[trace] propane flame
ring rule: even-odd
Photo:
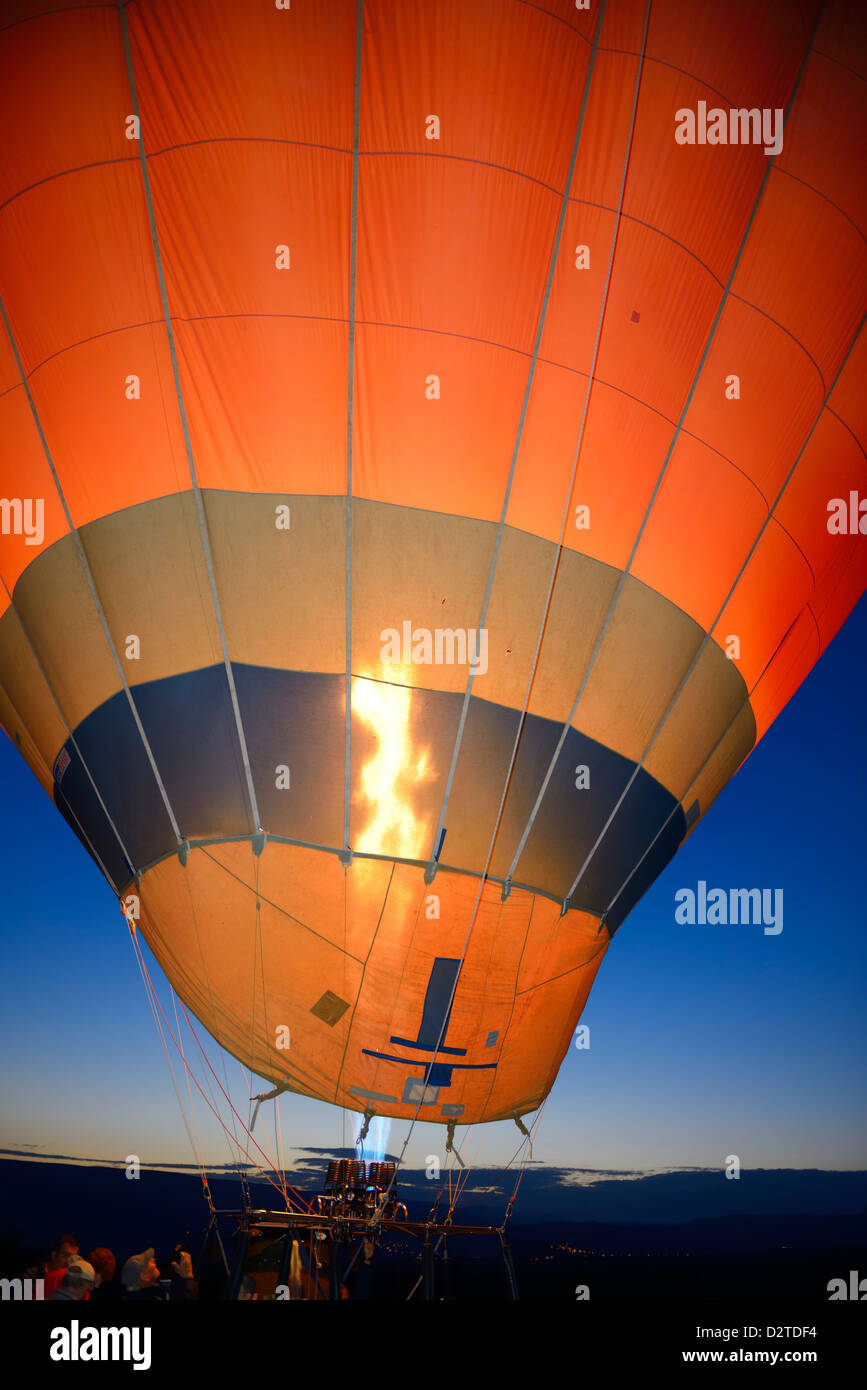
[[[392,1120],[388,1117],[374,1116],[371,1122],[368,1136],[364,1144],[364,1157],[368,1161],[374,1160],[381,1161],[387,1157],[390,1132]],[[346,1111],[352,1127],[355,1146],[358,1147],[360,1134],[364,1117],[356,1112]]]
[[[361,797],[370,807],[370,817],[355,845],[358,851],[420,859],[423,855],[426,823],[413,812],[410,799],[413,789],[433,777],[434,773],[427,750],[414,754],[410,732],[411,688],[386,684],[358,677],[353,683],[352,711],[378,738],[378,748],[361,770]]]

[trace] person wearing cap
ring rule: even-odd
[[[59,1286],[49,1297],[49,1301],[80,1301],[88,1298],[95,1283],[95,1271],[91,1264],[78,1256],[73,1256],[69,1261],[63,1278]]]
[[[154,1247],[148,1249],[127,1259],[121,1273],[121,1279],[127,1299],[137,1301],[152,1301],[164,1300],[164,1292],[159,1283],[159,1271],[154,1256]]]

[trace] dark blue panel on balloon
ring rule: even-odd
[[[607,924],[614,929],[672,856],[686,831],[680,804],[642,768],[574,730],[569,731],[513,875],[514,881],[564,899],[572,888],[570,904],[600,915],[611,907]],[[235,664],[233,670],[261,826],[274,835],[336,849],[342,848],[344,807],[344,676],[282,671]],[[203,839],[250,835],[256,830],[225,668],[221,665],[134,687],[136,708],[182,839]],[[93,712],[74,732],[81,757],[68,741],[55,763],[55,800],[74,830],[99,855],[117,888],[126,884],[136,871],[175,850],[177,841],[166,806],[124,691]],[[443,865],[479,872],[484,865],[518,725],[517,712],[476,698],[471,703],[447,814]],[[524,722],[490,873],[504,878],[532,810],[560,735],[561,725],[531,715]],[[423,752],[435,773],[419,782],[412,809],[422,823],[435,825],[462,703],[460,694],[413,690],[410,725],[414,755]],[[362,720],[353,718],[352,838],[357,839],[371,812],[360,792],[360,771],[377,752],[377,735]],[[589,768],[589,787],[575,787],[578,766]],[[442,1021],[438,998],[430,1003],[438,1031]],[[105,804],[104,811],[82,763],[82,756]],[[622,803],[608,831],[605,824],[625,790]]]

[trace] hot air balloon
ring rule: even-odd
[[[867,584],[865,439],[865,8],[849,0],[801,4],[467,0],[310,0],[300,4],[142,0],[135,5],[14,0],[0,29],[0,302],[0,722],[133,918],[180,997],[221,1045],[277,1087],[375,1115],[472,1124],[532,1113],[551,1088],[610,940],[809,672]]]

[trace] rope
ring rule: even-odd
[[[711,347],[776,158],[770,156],[757,195],[712,324],[657,479],[624,569],[620,576],[604,622],[595,644],[568,717],[564,724],[539,792],[520,840],[508,872],[509,879],[518,863],[540,807],[597,657],[600,650],[660,490]],[[820,12],[805,56],[798,74],[787,106],[784,121],[788,116],[812,49],[812,43],[821,18]],[[607,824],[582,867],[566,898],[567,902],[590,863],[607,828]]]
[[[189,1028],[206,1063],[239,1122],[259,1151],[267,1160],[271,1166],[271,1170],[277,1175],[278,1171],[271,1158],[253,1138],[237,1111],[235,1110],[230,1097],[220,1083],[191,1023],[185,1006],[181,1000],[182,1006]],[[313,1208],[293,1187],[287,1185],[284,1178],[283,1194],[288,1206],[287,1191],[293,1193],[294,1197],[309,1211]]]
[[[130,937],[145,987],[148,1000],[167,1063],[184,1125],[195,1158],[197,1157],[196,1148],[186,1115],[169,1053],[165,1041],[163,1030],[157,1013],[152,984],[145,969],[141,958],[134,926],[130,916],[127,920],[130,932]],[[198,1154],[205,1182],[204,1167]]]
[[[187,890],[189,905],[194,927],[194,931],[199,952],[202,972],[210,1000],[212,1013],[216,1015],[217,1011],[214,993],[202,944],[197,911],[189,875],[184,873],[184,882]],[[235,1125],[234,1114],[231,1120],[232,1131],[231,1136],[235,1146],[235,1157],[233,1163],[243,1190],[244,1182],[241,1159],[242,1150]],[[221,1062],[227,1091],[229,1085],[225,1059],[225,1055],[221,1052]],[[214,863],[213,856],[208,856]]]
[[[447,1008],[444,1013],[444,1019],[434,1052],[435,1056],[442,1042],[445,1030],[445,1022],[450,1013],[464,961],[481,902],[482,895],[503,817],[506,801],[521,739],[543,636],[561,552],[571,497],[571,484],[570,494],[567,498],[561,529],[561,539],[557,558],[550,583],[545,615],[542,622],[534,656],[534,661],[515,740],[498,809],[492,836],[479,886],[478,893],[461,954],[461,964],[456,974]],[[605,10],[605,3],[601,7],[595,35],[588,74],[582,101],[581,111],[572,154],[569,175],[566,182],[560,221],[551,260],[546,297],[549,292],[558,253],[564,215],[575,166],[583,121],[584,112],[588,98]],[[644,33],[633,101],[633,106],[627,155],[624,167],[620,198],[621,210],[624,194],[634,131],[635,117],[642,74],[650,11],[651,0],[648,0],[645,16]],[[594,357],[594,362],[598,353],[614,254],[616,247],[617,231],[615,231],[609,263],[605,297],[601,312]],[[411,1134],[419,1115],[424,1094],[423,1091],[410,1124],[409,1130],[396,1166],[395,1175],[404,1158]],[[448,786],[433,845],[438,844],[438,837],[441,832],[448,795]],[[461,733],[459,728],[449,778],[453,774]],[[500,525],[504,526],[508,494],[508,488]],[[579,437],[579,445],[573,465],[573,482],[581,442]],[[465,697],[465,708],[470,692],[472,681],[471,673]],[[592,383],[592,372],[588,384],[588,392],[585,402],[585,417],[587,403]],[[541,338],[537,337],[536,347],[534,351],[533,366]],[[517,456],[517,444],[512,466],[513,474]],[[531,365],[528,391],[533,369]],[[510,489],[512,476],[510,473],[509,487]],[[490,588],[493,570],[489,579]],[[538,331],[541,335],[542,322]],[[544,305],[541,318],[544,319]],[[620,220],[618,211],[618,229]],[[507,880],[512,875],[510,870]],[[525,397],[524,408],[527,402]]]
[[[520,412],[510,468],[477,630],[483,630],[489,605],[523,433],[559,252],[577,158],[606,6],[606,0],[602,0],[599,13],[579,115],[552,248],[533,349]],[[433,873],[444,827],[447,809],[469,709],[474,673],[471,665],[464,695],[454,746],[441,807],[432,843],[429,872]]]
[[[815,419],[800,450],[780,489],[778,494],[716,616],[710,624],[688,668],[658,723],[654,732],[595,842],[569,891],[568,900],[582,879],[618,813],[658,737],[673,711],[704,650],[713,640],[711,635],[720,620],[764,533],[773,518],[776,509],[822,417],[827,403],[867,321],[866,313],[860,323]]]
[[[364,0],[358,0],[356,15],[356,37],[350,222],[350,246],[348,324],[348,388],[347,405],[345,543],[345,744],[344,813],[343,843],[344,855],[350,854],[351,755],[352,615],[352,535],[354,396],[356,323],[359,157],[361,106],[361,78],[363,42]]]
[[[139,946],[135,941],[135,947],[140,959],[140,963],[147,979],[154,998],[165,1023],[166,1028],[180,1054],[183,1059],[183,1054],[177,1039],[176,1039],[166,1018],[150,977]],[[194,1083],[212,1110],[219,1122],[227,1132],[229,1132],[218,1112],[210,1103],[188,1063],[184,1060],[185,1066]],[[260,1168],[250,1156],[248,1152],[247,1157],[252,1166],[257,1168],[271,1185],[275,1187],[275,1190],[280,1191],[276,1184],[271,1181],[266,1171]],[[260,1148],[260,1151],[267,1160],[267,1154],[266,1156]],[[256,1145],[257,1149],[260,1146]]]
[[[190,1107],[196,1134],[196,1142],[198,1150],[203,1186],[208,1189],[208,1179],[205,1167],[196,1115],[189,1078],[189,1073],[187,1069],[185,1076]],[[177,1011],[177,1001],[175,993],[170,983],[169,985],[182,1059],[186,1069],[186,1060],[184,1051],[181,1031]]]
[[[215,620],[219,635],[252,816],[254,830],[261,831],[261,827],[249,756],[219,600],[203,502],[196,472],[188,419],[182,386],[152,195],[143,131],[139,123],[139,151],[143,189],[148,214],[154,257],[180,419],[200,534],[201,545],[211,591]],[[119,3],[119,14],[133,111],[140,124],[140,115],[125,6]]]
[[[546,1097],[529,1132],[524,1130],[526,1136],[520,1147],[528,1146],[528,1153],[522,1163],[512,1195],[507,1204],[503,1222],[503,1228],[511,1214],[511,1210],[517,1198],[518,1192],[526,1170],[527,1163],[532,1160],[532,1154],[533,1136],[540,1123],[547,1101]],[[524,1128],[519,1123],[519,1127]]]
[[[215,1115],[218,1121],[228,1134],[228,1130],[217,1110],[211,1104],[186,1060],[181,1047],[171,1028],[163,1010],[149,974],[136,934],[132,931],[131,936],[134,949],[139,960],[140,967],[149,987],[149,992],[161,1014],[166,1028],[183,1060],[186,1070],[203,1097]],[[282,1191],[271,1179],[266,1171],[259,1166],[250,1156],[248,1151],[246,1155],[248,1160],[277,1191]],[[203,1051],[192,1027],[185,1007],[181,1000],[181,1006],[191,1031],[207,1064],[210,1068],[210,1063]],[[270,1162],[269,1158],[255,1140],[252,1140],[255,1146],[266,1160]],[[281,1193],[288,1207],[288,1197],[287,1197],[285,1186]],[[309,1206],[299,1194],[295,1194],[299,1201],[305,1206]],[[230,1107],[234,1110],[230,1098],[226,1095]],[[219,1080],[211,1067],[213,1074],[219,1086]]]
[[[0,298],[0,311],[44,453],[66,518],[73,544],[94,602],[95,607],[147,757],[177,841],[181,842],[180,830],[146,735],[121,662],[117,653],[81,540],[69,509],[23,365],[3,302]],[[106,810],[107,816],[116,836],[123,847],[117,830]],[[35,651],[22,622],[21,626],[35,655]],[[94,783],[94,789],[105,811],[104,805]],[[51,691],[59,712],[61,708]],[[126,856],[131,869],[133,862]],[[69,731],[61,711],[61,718]]]

